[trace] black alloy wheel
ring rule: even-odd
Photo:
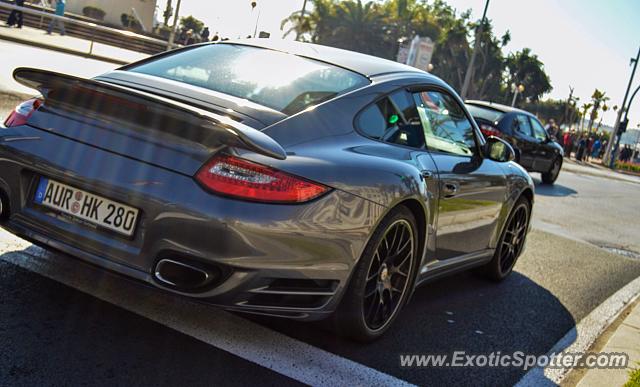
[[[408,221],[401,219],[395,222],[387,229],[383,238],[379,243],[368,271],[363,302],[363,317],[368,327],[372,330],[377,330],[383,328],[397,311],[402,301],[410,281],[409,277],[414,263],[414,237],[412,228]]]
[[[419,262],[418,246],[419,242],[415,218],[410,210],[402,205],[390,212],[380,223],[372,235],[354,271],[338,308],[333,316],[334,330],[343,336],[363,342],[370,342],[381,336],[392,324],[407,301],[413,288],[415,276]]]
[[[525,198],[520,198],[514,206],[507,220],[493,257],[491,261],[484,266],[480,268],[481,273],[490,279],[500,281],[507,277],[512,271],[520,255],[523,251],[529,226],[529,221],[531,210],[530,202]]]

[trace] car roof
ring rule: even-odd
[[[257,47],[275,50],[292,54],[328,63],[354,71],[368,77],[391,73],[406,72],[425,74],[429,73],[410,66],[389,60],[356,52],[322,45],[292,41],[281,39],[267,39],[261,38],[257,39],[229,40],[215,44],[233,44]]]
[[[481,107],[485,107],[505,113],[520,113],[528,115],[532,114],[524,110],[509,106],[497,103],[485,101],[473,100],[466,100],[464,104],[469,104]]]

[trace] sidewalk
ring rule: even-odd
[[[619,180],[640,184],[640,177],[614,171],[610,169],[597,164],[586,162],[580,163],[572,159],[564,158],[563,163],[563,170],[579,174],[589,175]]]
[[[117,64],[124,64],[139,60],[149,55],[132,51],[100,43],[94,43],[90,55],[89,53],[91,41],[68,36],[61,36],[56,33],[49,35],[43,30],[24,26],[22,29],[12,28],[7,27],[2,20],[0,23],[0,39],[42,48],[58,51],[65,53]]]
[[[599,352],[623,352],[629,355],[629,363],[627,369],[589,369],[577,385],[579,387],[597,387],[620,386],[624,385],[629,378],[629,371],[634,368],[638,368],[640,360],[640,304],[636,304],[631,312],[617,328],[607,343]]]

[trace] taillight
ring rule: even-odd
[[[220,155],[214,157],[197,172],[195,179],[205,187],[215,193],[253,201],[280,203],[298,203],[311,200],[329,191],[329,187],[259,164],[243,159],[228,155]]]
[[[480,124],[480,129],[484,136],[487,137],[491,136],[502,137],[502,132],[500,131],[496,128],[492,126],[485,124]]]
[[[26,124],[29,118],[42,104],[42,100],[38,99],[31,99],[21,103],[11,112],[7,118],[4,123],[6,127],[11,127],[18,126]]]

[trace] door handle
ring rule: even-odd
[[[427,170],[421,170],[420,173],[422,177],[426,180],[428,180],[432,178],[434,174],[431,171]]]
[[[458,185],[454,183],[445,183],[444,182],[442,192],[443,190],[443,196],[446,198],[450,198],[455,196],[458,192]]]

